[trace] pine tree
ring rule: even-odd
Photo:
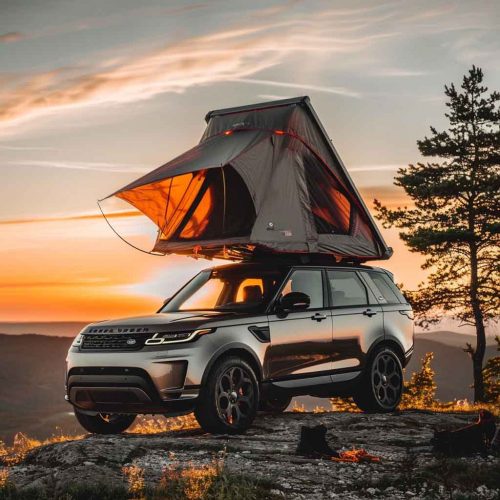
[[[474,400],[484,401],[483,363],[486,343],[485,326],[489,320],[497,318],[500,310],[499,221],[500,181],[500,92],[487,93],[488,89],[483,84],[483,71],[474,66],[463,79],[460,90],[453,85],[445,86],[448,111],[445,115],[449,123],[448,130],[440,132],[431,126],[431,135],[416,143],[423,156],[432,158],[431,162],[413,165],[400,169],[395,179],[395,185],[403,187],[415,206],[389,210],[375,199],[377,214],[385,227],[395,226],[401,229],[400,236],[411,251],[425,255],[426,259],[422,267],[431,272],[426,281],[421,283],[416,291],[407,292],[416,312],[419,325],[426,327],[448,316],[459,320],[461,324],[474,326],[476,333],[476,345],[467,349],[472,359],[474,382]]]
[[[488,360],[483,369],[483,373],[485,397],[485,401],[498,405],[500,405],[500,356],[496,356]],[[500,337],[496,335],[495,339],[497,343],[497,351],[500,351]]]
[[[413,373],[409,382],[405,384],[403,405],[407,406],[421,408],[427,408],[431,407],[435,404],[436,384],[434,380],[435,373],[431,366],[434,354],[431,352],[425,354],[424,358],[420,361],[422,362],[421,371]]]

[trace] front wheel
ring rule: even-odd
[[[242,433],[249,428],[256,415],[259,398],[259,386],[255,373],[249,364],[241,358],[231,356],[218,361],[210,372],[206,384],[202,386],[194,413],[199,424],[206,432],[222,434],[235,434]]]
[[[403,389],[403,377],[402,366],[398,356],[391,347],[381,347],[375,351],[366,367],[359,387],[353,398],[358,407],[365,412],[390,412],[395,410],[401,400]]]
[[[131,426],[137,416],[133,415],[113,414],[105,414],[89,415],[81,412],[74,407],[74,412],[77,419],[81,426],[90,433],[99,434],[118,434],[123,432]]]

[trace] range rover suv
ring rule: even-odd
[[[351,396],[362,410],[370,412],[390,412],[396,408],[401,398],[403,382],[402,369],[408,362],[413,350],[413,317],[411,307],[394,283],[390,273],[380,268],[349,265],[298,265],[287,263],[250,262],[227,265],[202,271],[170,298],[157,313],[149,316],[93,323],[83,329],[73,342],[67,357],[66,398],[73,406],[77,419],[86,430],[95,433],[117,433],[126,430],[133,422],[137,414],[179,415],[193,411],[202,428],[211,433],[241,433],[249,427],[258,411],[279,412],[285,410],[294,395],[310,395],[320,397]]]

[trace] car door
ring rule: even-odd
[[[364,361],[364,357],[373,343],[384,336],[383,314],[382,309],[377,303],[373,294],[354,269],[328,269],[326,273],[330,296],[332,316],[332,340],[334,355],[332,361],[332,369],[336,371],[340,370],[345,371],[361,369]]]
[[[304,310],[289,312],[285,314],[275,311],[269,315],[269,322],[271,342],[266,354],[265,366],[267,370],[268,378],[275,380],[280,379],[304,379],[331,370],[332,343],[331,314],[329,310],[323,270],[298,268],[293,270],[284,283],[279,295],[282,296],[290,292],[299,292],[306,293],[310,298],[310,306]]]
[[[406,299],[386,272],[371,270],[369,271],[362,271],[362,275],[369,286],[373,290],[375,295],[383,310],[384,316],[384,330],[386,338],[394,340],[400,344],[406,354],[412,348],[414,331],[412,307],[408,304]]]

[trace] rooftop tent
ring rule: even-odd
[[[173,253],[224,258],[248,258],[257,252],[329,254],[338,259],[362,261],[389,258],[393,250],[388,248],[309,102],[309,97],[298,98],[209,112],[206,117],[207,127],[199,144],[178,157],[110,195],[125,200],[151,219],[159,229],[153,252],[163,254]]]

